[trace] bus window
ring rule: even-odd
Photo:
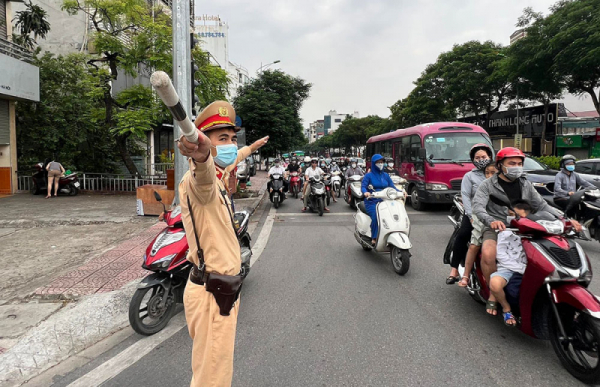
[[[417,135],[413,135],[409,138],[411,139],[410,150],[410,161],[414,163],[420,161],[419,158],[419,150],[421,147],[421,141],[419,136]]]
[[[401,142],[399,141],[393,143],[393,158],[396,165],[398,166],[400,165],[402,160],[401,157]]]
[[[428,159],[434,163],[446,163],[450,161],[461,162],[470,162],[470,158],[469,153],[472,146],[478,143],[484,143],[491,145],[489,138],[484,133],[446,133],[442,134],[434,134],[425,136],[425,147]]]
[[[402,162],[410,162],[409,156],[410,154],[410,138],[411,137],[407,136],[402,138],[401,148]]]

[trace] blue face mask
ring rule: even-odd
[[[215,163],[221,168],[225,168],[233,164],[237,160],[238,149],[236,144],[229,144],[225,145],[220,145],[216,146],[217,154],[214,158]]]
[[[566,165],[565,168],[567,171],[571,171],[571,172],[575,170],[575,166],[573,165]]]

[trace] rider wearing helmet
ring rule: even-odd
[[[485,175],[484,171],[487,165],[493,161],[493,149],[487,144],[480,143],[473,146],[470,151],[470,157],[475,168],[464,175],[461,185],[461,194],[465,212],[458,232],[455,237],[451,266],[451,271],[449,276],[446,280],[446,284],[451,285],[459,280],[458,266],[464,259],[467,252],[469,239],[473,230],[472,224],[473,220],[472,213],[472,205],[471,203],[479,185],[485,180]]]
[[[285,172],[285,168],[281,165],[281,163],[279,159],[275,159],[273,165],[268,172],[269,179],[272,175],[277,174],[284,176]],[[286,180],[284,178],[283,182],[283,186],[284,192],[288,192],[288,184]],[[270,193],[271,185],[271,181],[269,180],[267,184],[267,187]]]
[[[305,212],[307,209],[309,197],[310,185],[310,179],[316,175],[323,176],[325,172],[320,168],[318,166],[319,159],[315,157],[311,161],[311,166],[305,170],[305,179],[303,191],[303,200],[304,206],[301,212]],[[329,212],[329,210],[326,206],[323,211]]]
[[[389,175],[383,171],[384,160],[383,156],[379,154],[374,154],[371,159],[371,164],[372,168],[371,172],[367,173],[363,179],[361,189],[366,199],[368,199],[372,192],[380,191],[386,188],[393,188],[397,190]],[[377,204],[383,200],[380,199],[370,199],[364,201],[367,212],[371,218],[371,231],[372,243],[375,247],[378,233]],[[370,185],[372,189],[369,188]]]
[[[347,178],[351,176],[356,175],[364,176],[364,173],[361,168],[357,165],[357,161],[356,158],[352,158],[350,162],[350,166],[346,171],[345,177]]]
[[[507,206],[492,201],[490,197],[495,197],[513,202],[525,200],[530,204],[533,212],[546,211],[558,218],[562,216],[561,212],[549,206],[533,186],[531,182],[523,176],[523,164],[525,156],[518,148],[508,147],[500,150],[496,156],[496,162],[499,172],[481,183],[472,202],[473,207],[472,211],[484,225],[482,250],[481,267],[488,284],[491,274],[497,271],[496,258],[497,236],[496,230],[501,231],[505,230],[509,223],[508,218],[509,214]],[[496,315],[496,298],[491,294],[486,307],[487,314]],[[573,224],[577,231],[581,231],[581,225],[572,219]]]
[[[389,158],[385,158],[384,172],[385,172],[391,175],[395,175],[399,176],[400,175],[398,170],[395,168],[394,167],[394,161],[392,158],[388,157]]]
[[[568,154],[562,157],[560,164],[561,169],[555,177],[554,196],[554,202],[563,209],[566,209],[569,198],[579,187],[588,188],[596,187],[594,185],[583,179],[575,172],[575,157]]]

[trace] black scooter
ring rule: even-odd
[[[573,213],[573,217],[584,225],[589,230],[591,237],[599,241],[600,241],[600,190],[596,188],[589,188],[577,191],[571,196],[564,213],[570,214]]]
[[[314,175],[316,176],[310,178],[310,191],[309,195],[308,206],[311,211],[317,211],[321,217],[324,212],[327,193],[325,184],[319,175]]]
[[[47,190],[48,180],[48,172],[46,169],[47,163],[41,162],[35,165],[35,172],[30,179],[32,179],[30,188],[30,192],[34,195],[38,195]],[[72,196],[76,196],[79,192],[80,188],[80,184],[77,173],[71,173],[70,175],[59,177],[59,182],[58,193]]]
[[[273,204],[275,208],[278,208],[281,203],[285,200],[286,196],[284,190],[284,182],[282,174],[273,174],[270,178],[270,199]]]

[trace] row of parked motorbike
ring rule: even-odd
[[[592,279],[592,269],[590,259],[576,239],[587,240],[600,240],[600,189],[584,189],[571,196],[565,211],[584,226],[583,231],[576,233],[569,220],[541,221],[536,222],[526,218],[516,218],[511,221],[509,229],[521,237],[524,252],[527,258],[527,267],[523,275],[514,275],[505,288],[506,297],[517,320],[519,329],[524,333],[535,338],[549,340],[562,365],[576,378],[586,383],[595,384],[600,383],[600,300],[587,289]],[[468,280],[467,292],[476,301],[484,305],[489,296],[489,287],[481,269],[481,254],[478,254]],[[454,200],[454,204],[448,217],[456,229],[448,243],[443,259],[444,264],[450,264],[456,236],[465,211],[461,198],[458,194]],[[511,205],[500,198],[491,197],[493,201],[502,203],[510,209]],[[464,275],[465,267],[463,261],[459,267],[460,276]],[[551,198],[546,198],[548,203],[558,208]]]

